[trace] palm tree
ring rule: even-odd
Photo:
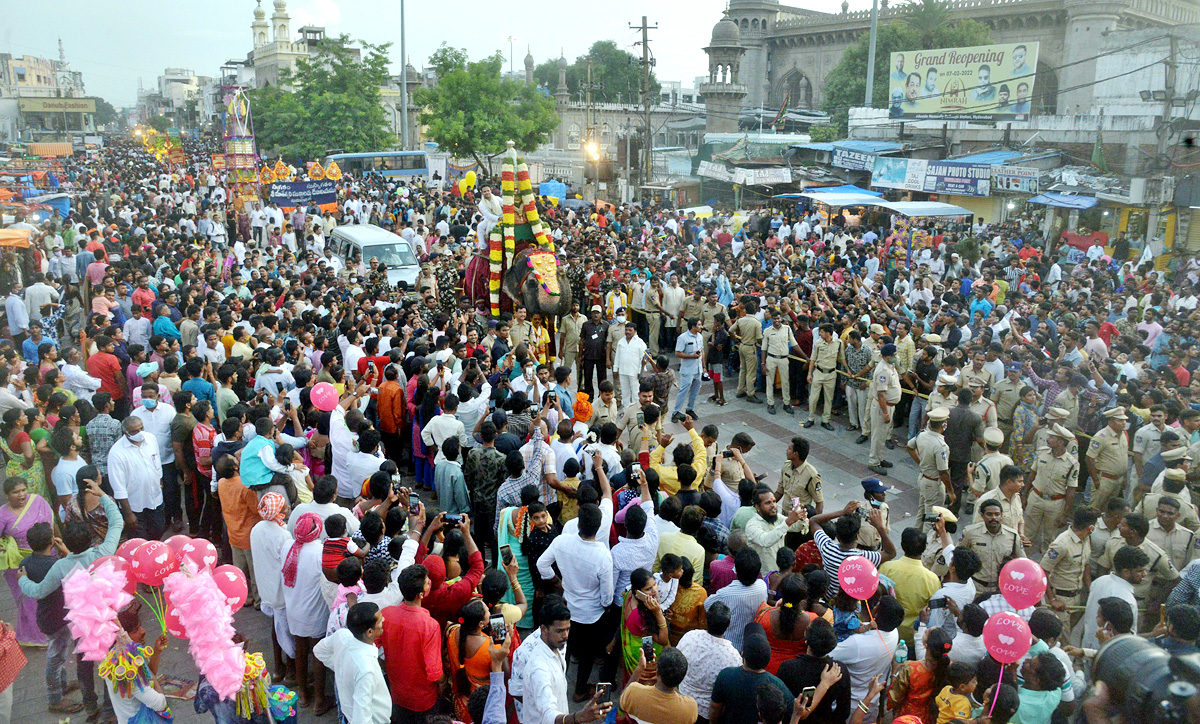
[[[943,0],[909,0],[902,8],[903,22],[917,34],[921,49],[928,50],[935,48],[942,32],[951,26],[952,21],[947,3]]]

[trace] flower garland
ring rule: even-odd
[[[492,317],[498,317],[500,313],[500,290],[502,271],[503,238],[501,228],[497,226],[491,232],[489,238],[489,300]]]
[[[511,144],[509,150],[510,155],[502,160],[501,186],[502,190],[502,228],[506,267],[511,266],[515,252],[515,190],[516,156]]]
[[[520,192],[520,201],[539,248],[554,251],[553,242],[540,218],[536,208],[535,197],[532,191],[532,186],[529,176],[528,167],[524,159],[520,157],[517,161],[517,174],[518,188]]]

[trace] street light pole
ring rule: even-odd
[[[878,0],[873,0],[872,4],[870,28],[865,97],[865,106],[871,107],[872,105],[876,50],[878,18]]]
[[[407,83],[407,61],[405,41],[405,0],[400,0],[400,37],[402,70],[401,75],[401,138],[402,150],[408,150],[408,106]]]

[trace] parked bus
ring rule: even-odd
[[[335,161],[343,172],[350,172],[356,175],[377,174],[387,177],[394,177],[429,176],[428,157],[426,151],[382,151],[380,152],[352,153],[332,153],[324,158],[323,165],[327,166],[331,161]]]

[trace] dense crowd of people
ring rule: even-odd
[[[652,724],[898,723],[1107,721],[1117,699],[1092,674],[1097,651],[1114,637],[1141,636],[1173,654],[1195,653],[1200,632],[1200,518],[1191,497],[1200,445],[1196,260],[1160,271],[1135,235],[1118,239],[1115,257],[1047,240],[1034,220],[927,225],[915,237],[906,220],[792,207],[700,218],[658,204],[576,209],[539,199],[572,299],[572,313],[554,319],[508,298],[498,319],[470,293],[470,267],[498,218],[498,189],[485,183],[461,196],[421,181],[348,174],[337,183],[338,204],[325,210],[238,199],[205,163],[215,144],[189,143],[189,165],[162,164],[139,145],[117,141],[92,158],[67,160],[56,175],[73,202],[69,217],[9,226],[31,231],[31,249],[3,252],[6,339],[0,340],[0,448],[6,467],[0,534],[9,538],[5,575],[18,612],[5,637],[45,647],[49,710],[126,724],[143,707],[162,712],[167,702],[152,680],[134,690],[95,685],[93,664],[72,651],[60,581],[131,537],[158,539],[184,531],[211,541],[250,581],[249,615],[269,618],[271,673],[318,716],[334,708],[346,723],[582,724],[608,718]],[[422,266],[416,285],[390,285],[381,259],[337,256],[327,243],[332,228],[374,223],[408,241]],[[872,476],[845,507],[827,503],[808,430],[818,425],[866,452]],[[757,404],[797,429],[774,442],[700,418],[695,405],[705,391],[714,406]],[[1027,621],[1035,641],[1019,665],[1001,666],[982,642],[987,617],[1005,610]],[[997,590],[1000,569],[1020,556],[1038,560],[1049,581],[1041,604],[1016,611]],[[839,586],[840,563],[857,554],[879,567],[879,590],[861,602]],[[781,472],[756,475],[749,462],[758,443],[787,448]],[[918,493],[908,528],[887,501],[900,485]],[[120,618],[124,642],[145,640],[137,610]],[[332,384],[340,398],[331,411],[313,401],[316,384]],[[906,451],[917,467],[911,477],[896,466]]]

